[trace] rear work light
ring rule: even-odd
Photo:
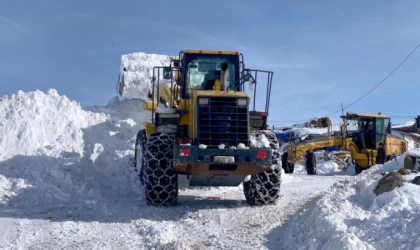
[[[189,138],[179,138],[178,141],[179,144],[191,144],[192,142],[193,141]]]
[[[184,149],[180,149],[180,156],[189,156],[190,154],[190,149],[188,148],[182,148]]]
[[[263,150],[258,150],[257,153],[257,158],[260,159],[265,159],[267,156],[267,152]]]

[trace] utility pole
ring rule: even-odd
[[[343,102],[341,102],[342,116],[344,116]]]

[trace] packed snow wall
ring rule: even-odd
[[[148,54],[141,52],[133,53],[122,55],[119,76],[117,86],[117,91],[121,97],[134,98],[143,100],[147,100],[149,92],[152,88],[153,67],[158,66],[169,66],[171,60],[172,56],[153,54]],[[162,70],[160,73],[160,80],[162,77]]]
[[[52,89],[45,93],[41,91],[25,92],[19,91],[15,94],[2,97],[0,101],[0,166],[0,204],[12,205],[23,210],[32,205],[49,206],[78,204],[87,202],[91,205],[109,196],[128,196],[133,195],[137,198],[142,198],[142,194],[138,180],[132,170],[135,136],[150,113],[141,110],[144,102],[140,100],[119,100],[115,98],[111,99],[108,105],[83,108],[78,103],[58,94],[56,90]]]

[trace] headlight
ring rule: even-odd
[[[247,99],[245,98],[238,98],[237,101],[237,105],[240,106],[246,106],[247,104]]]
[[[199,98],[199,105],[208,105],[208,100],[209,102],[208,98]]]

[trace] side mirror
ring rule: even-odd
[[[252,80],[252,76],[250,70],[245,69],[244,72],[244,82],[246,82],[250,81],[251,78]]]
[[[166,80],[170,80],[172,77],[172,68],[170,67],[165,67],[163,70],[163,78]]]
[[[250,77],[248,80],[249,86],[249,88],[252,92],[254,90],[254,86],[255,82],[253,77]]]

